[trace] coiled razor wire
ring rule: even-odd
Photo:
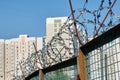
[[[22,75],[19,75],[20,78],[24,78],[33,72],[39,69],[42,69],[53,65],[69,59],[75,56],[77,56],[78,51],[77,50],[80,45],[78,45],[77,37],[76,36],[75,29],[73,23],[75,21],[77,25],[78,33],[81,40],[84,44],[91,40],[96,32],[99,26],[101,26],[101,20],[104,18],[105,12],[106,11],[109,9],[113,1],[113,0],[97,0],[96,2],[97,4],[97,1],[100,3],[99,6],[96,7],[96,9],[88,9],[90,8],[86,6],[89,4],[90,0],[85,0],[85,2],[82,8],[74,10],[75,17],[74,21],[73,19],[71,15],[70,15],[61,28],[57,34],[53,36],[51,40],[44,46],[43,46],[42,50],[38,50],[37,52],[33,53],[27,58],[25,62],[20,64],[22,68],[21,67]],[[111,9],[108,17],[105,23],[103,25],[102,23],[102,28],[100,30],[99,34],[97,36],[108,30],[112,27],[119,23],[120,21],[120,16],[119,16],[113,12],[115,11]],[[38,55],[35,54],[37,53]],[[16,77],[18,78],[18,76]],[[20,79],[16,79],[18,80]]]

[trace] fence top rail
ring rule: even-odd
[[[97,44],[97,47],[99,47],[106,43],[109,43],[107,42],[111,41],[116,38],[120,37],[120,35],[117,34],[120,33],[120,24],[119,24],[115,26],[109,30],[105,32],[99,36],[90,41],[84,45],[79,48],[84,52],[85,55],[87,55],[86,52],[83,51],[85,51],[89,49],[92,50],[94,49]],[[108,38],[109,38],[109,39],[108,40]]]

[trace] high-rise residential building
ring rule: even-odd
[[[52,18],[54,17],[50,18],[52,17],[46,19],[46,42],[49,42],[52,38],[52,37],[58,33],[60,28],[61,28],[61,27],[65,22],[67,19],[67,17],[56,17]]]
[[[15,46],[16,50],[15,48],[15,53],[16,61],[15,59],[16,63],[15,65],[16,67],[15,75],[20,76],[18,75],[22,75],[22,71],[20,65],[20,63],[23,64],[28,56],[30,56],[30,54],[35,52],[35,50],[33,44],[33,43],[37,44],[37,38],[31,37],[27,38],[29,37],[26,35],[20,35],[18,39],[15,40]],[[18,67],[18,65],[19,65],[19,66]]]
[[[0,80],[12,80],[15,76],[19,76],[23,75],[20,65],[21,62],[23,64],[28,57],[33,53],[35,52],[35,47],[34,49],[33,42],[36,46],[37,50],[38,50],[42,49],[43,45],[43,38],[41,37],[28,37],[28,35],[19,35],[19,38],[15,38],[4,40],[1,39],[0,42],[0,60],[1,58],[0,63]]]
[[[5,63],[4,62],[5,56],[4,52],[5,54],[4,44],[5,42],[2,38],[0,41],[0,80],[4,80],[5,76],[4,71],[5,73]]]
[[[9,40],[5,40],[5,80],[10,80],[14,77],[15,71],[15,44],[13,40],[11,39]]]
[[[49,41],[52,40],[53,37],[57,35],[57,34],[60,30],[62,26],[63,26],[67,19],[67,17],[53,17],[51,18],[52,17],[46,19],[46,43],[47,43],[51,42]],[[63,37],[61,38],[65,38],[64,39],[66,46],[69,46],[70,48],[70,41],[65,39],[69,39],[71,37],[67,34],[63,34],[59,36]],[[56,40],[55,44],[54,45],[55,49],[56,47],[58,51],[62,51],[60,50],[63,48],[62,44],[59,43],[61,42]],[[66,53],[67,56],[69,53]],[[58,53],[57,50],[56,53]],[[63,51],[64,53],[64,50]]]
[[[64,24],[66,24],[68,25],[74,22],[71,20],[68,21],[68,17],[49,17],[51,18],[47,18],[46,21],[46,43],[48,43],[53,37],[54,36],[60,31],[61,27],[63,27]],[[73,32],[75,33],[75,34],[71,36],[71,33],[68,31],[65,32],[65,29],[63,32],[65,33],[60,36],[63,38],[65,39],[63,40],[68,39],[70,39],[65,41],[67,42],[65,42],[67,46],[70,46],[68,47],[73,48],[73,41],[71,40],[73,37],[74,40],[75,45],[74,43],[74,45],[77,49],[78,47],[77,37],[75,36],[76,32],[75,29],[74,25],[71,25],[70,28],[72,31]],[[81,28],[80,27],[79,25],[75,26],[77,27],[78,33],[80,38],[83,43],[86,43],[88,41],[87,37],[87,33],[84,32],[86,31]],[[71,49],[72,53],[77,53],[75,52],[72,50]],[[65,28],[69,26],[64,26]],[[57,47],[59,47],[58,45]]]
[[[33,43],[37,45],[36,46],[37,50],[38,50],[42,49],[43,45],[43,39],[38,37],[37,38],[33,37],[29,37],[26,35],[20,35],[18,39],[15,40],[15,58],[16,56],[15,60],[16,58],[15,62],[16,60],[15,66],[16,68],[15,75],[18,76],[23,74],[21,69],[20,66],[17,66],[21,63],[19,62],[24,63],[28,56],[31,56],[29,55],[35,52],[35,47],[34,49]]]
[[[58,33],[63,26],[65,24],[69,25],[70,24],[74,21],[71,20],[67,21],[68,19],[68,17],[53,17],[51,18],[52,17],[46,19],[46,43],[50,42],[50,41],[53,37],[54,36]],[[73,49],[73,47],[77,49],[78,48],[77,37],[74,35],[71,36],[71,34],[69,30],[67,32],[67,28],[66,27],[67,27],[69,26],[64,26],[64,28],[66,28],[66,29],[62,31],[64,33],[60,35],[63,39],[65,43],[66,46],[70,48],[70,52],[66,55],[70,55],[67,57],[71,57],[77,55],[78,51],[77,53],[77,50]],[[85,42],[86,42],[85,38],[86,34],[84,30],[82,30],[77,24],[78,33],[81,38],[82,41]],[[57,40],[56,42],[56,45],[53,45],[60,51],[62,50],[60,49],[64,46],[58,43],[60,42],[59,40],[57,44]],[[70,28],[73,32],[75,32],[75,28],[74,25],[71,25]],[[72,41],[73,38],[74,41]],[[71,53],[71,55],[68,54]],[[73,45],[74,43],[74,47]]]

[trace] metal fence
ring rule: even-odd
[[[84,52],[86,55],[86,59],[87,63],[86,64],[88,80],[120,80],[120,28],[119,30],[120,26],[120,25],[117,25],[117,26],[101,36],[91,42],[90,41],[90,45],[86,46],[84,50]]]

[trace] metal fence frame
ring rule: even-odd
[[[41,70],[39,70],[31,74],[27,77],[26,76],[25,80],[29,80],[33,77],[39,74],[40,78],[40,80],[44,80],[44,75],[45,73],[57,70],[63,68],[77,64],[78,71],[78,75],[79,79],[77,80],[88,80],[87,75],[86,60],[86,56],[88,53],[88,52],[93,50],[97,47],[99,47],[106,43],[107,43],[119,37],[120,37],[120,24],[117,25],[101,35],[89,42],[82,46],[78,49],[79,51],[78,56],[74,57],[70,59],[57,64],[53,65],[49,67],[47,67]],[[109,36],[109,40],[108,38]]]

